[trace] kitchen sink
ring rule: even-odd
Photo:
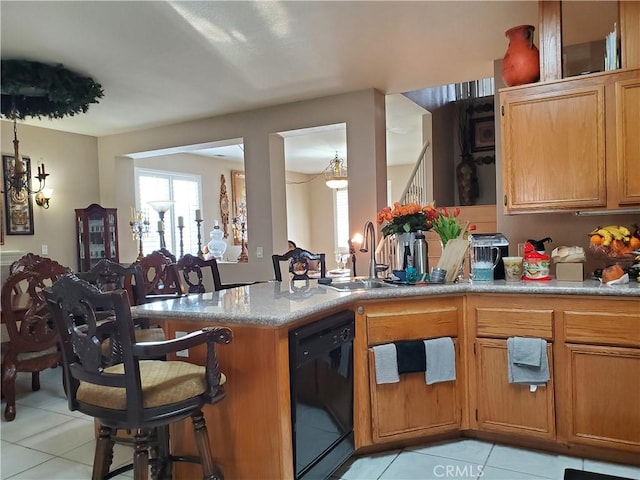
[[[382,288],[396,288],[397,285],[390,284],[378,279],[354,279],[349,281],[337,281],[327,285],[324,285],[325,287],[340,291],[351,291],[366,290]]]

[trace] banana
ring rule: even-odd
[[[609,226],[602,227],[598,232],[602,231],[600,230],[605,230],[610,232],[613,237],[617,240],[623,241],[624,237],[626,236],[620,229],[620,227],[614,225]]]
[[[602,227],[598,226],[589,233],[589,236],[596,234],[597,234],[598,230]]]
[[[605,246],[609,246],[611,243],[613,239],[613,235],[610,230],[604,228],[600,228],[596,233],[604,238],[603,239],[602,245]]]
[[[619,226],[618,228],[625,237],[630,237],[631,235],[631,231],[627,228],[623,226]]]

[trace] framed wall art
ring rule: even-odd
[[[486,151],[495,149],[495,129],[494,116],[486,117],[474,119],[471,119],[472,152]]]
[[[16,191],[12,189],[8,192],[5,186],[4,203],[6,222],[6,235],[34,235],[33,209],[33,200],[32,195],[25,191]],[[7,155],[3,155],[3,168],[6,175],[13,175],[15,166],[14,157]],[[23,161],[29,183],[29,188],[31,188],[31,163],[29,157],[22,156]]]
[[[241,245],[243,233],[242,230],[242,224],[244,224],[244,240],[247,241],[247,237],[246,233],[247,227],[246,191],[245,172],[241,171],[231,171],[232,187],[232,216],[231,221],[233,225],[233,229],[234,245]]]
[[[5,225],[4,216],[5,209],[4,204],[4,197],[0,195],[0,245],[4,245],[4,223]]]

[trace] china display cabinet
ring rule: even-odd
[[[100,260],[106,258],[116,262],[119,262],[117,220],[117,208],[104,208],[97,204],[92,204],[86,208],[75,210],[77,243],[78,270],[82,272],[88,270]]]

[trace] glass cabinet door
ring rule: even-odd
[[[89,248],[91,261],[90,264],[92,266],[105,256],[106,247],[105,243],[104,220],[104,216],[99,213],[93,213],[88,216],[89,234]]]
[[[106,209],[97,204],[93,204],[84,209],[76,209],[78,248],[78,265],[79,271],[87,271],[102,259],[108,259],[119,262],[117,231],[117,209]]]
[[[115,214],[109,212],[108,217],[108,223],[109,245],[109,257],[112,258],[117,257],[118,246],[117,242],[116,231],[116,225]]]

